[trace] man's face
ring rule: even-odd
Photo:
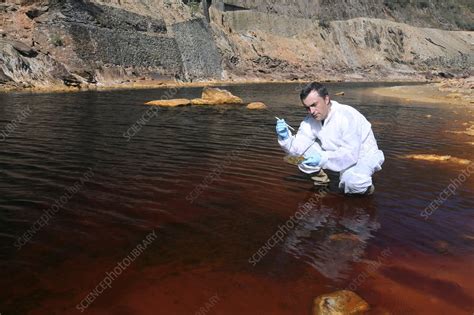
[[[303,100],[303,104],[309,114],[311,114],[314,119],[320,121],[326,119],[329,113],[330,107],[330,100],[328,95],[324,98],[320,97],[316,91],[311,91],[309,95]]]

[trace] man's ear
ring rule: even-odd
[[[326,105],[329,105],[330,101],[329,95],[326,95],[324,99]]]

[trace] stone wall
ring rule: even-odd
[[[108,64],[117,65],[125,67],[148,67],[151,69],[159,69],[163,68],[172,73],[177,73],[181,72],[181,62],[180,53],[175,38],[160,36],[151,36],[144,34],[131,31],[117,31],[113,29],[101,28],[75,23],[67,25],[68,32],[73,38],[76,53],[82,59],[89,62],[99,61],[103,64]]]
[[[181,56],[185,79],[192,80],[206,78],[211,78],[220,79],[222,71],[220,54],[217,49],[215,42],[207,25],[202,19],[194,19],[189,21],[180,23],[173,24],[172,28]]]

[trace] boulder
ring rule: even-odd
[[[25,13],[30,19],[34,19],[42,15],[48,11],[49,7],[47,6],[33,6],[29,8]]]
[[[20,53],[22,55],[28,57],[33,57],[37,56],[38,53],[32,48],[28,45],[19,41],[9,40],[7,40],[6,43],[12,45],[14,49]]]
[[[68,74],[64,76],[63,77],[62,79],[64,84],[69,87],[75,87],[80,88],[82,83],[82,81],[76,76],[72,74]]]
[[[366,313],[370,308],[367,302],[365,301],[355,293],[351,291],[347,290],[342,290],[331,293],[319,296],[313,300],[313,315],[360,315]]]
[[[191,103],[192,102],[188,99],[171,99],[169,100],[156,100],[147,102],[146,105],[151,105],[167,107],[172,107],[190,105]]]
[[[228,91],[223,89],[205,87],[202,92],[201,98],[191,100],[191,104],[196,105],[210,105],[231,104],[241,104],[243,103],[242,99],[232,94]]]
[[[12,81],[11,78],[6,75],[2,69],[1,67],[0,69],[0,84],[2,84]]]
[[[265,109],[268,107],[262,102],[253,102],[249,103],[246,107],[248,109]]]

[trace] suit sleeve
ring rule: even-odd
[[[296,135],[292,135],[290,131],[290,137],[284,140],[278,140],[278,143],[287,154],[296,155],[301,155],[314,141],[312,133],[310,124],[304,120],[301,124]]]

